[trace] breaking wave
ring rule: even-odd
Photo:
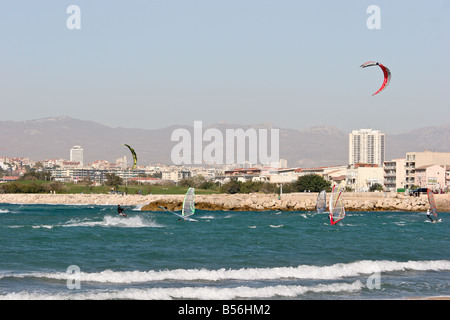
[[[372,274],[379,272],[418,271],[446,271],[450,270],[450,261],[446,260],[426,261],[416,261],[400,262],[383,260],[379,261],[364,260],[345,264],[340,263],[328,266],[316,266],[302,265],[294,267],[257,268],[225,269],[223,268],[215,270],[203,269],[186,269],[138,271],[119,271],[105,270],[101,272],[88,273],[80,272],[80,281],[123,284],[138,283],[169,280],[188,281],[215,281],[238,280],[266,280],[291,279],[333,280]],[[35,273],[19,275],[15,275],[15,277],[27,277],[46,278],[62,280],[66,280],[68,275],[62,271],[58,273]]]
[[[214,300],[248,298],[296,297],[307,293],[340,292],[353,292],[361,290],[364,286],[359,280],[352,283],[344,283],[322,284],[314,286],[288,285],[290,286],[282,285],[259,287],[258,288],[245,286],[221,288],[211,287],[186,287],[170,288],[130,289],[107,291],[109,292],[95,292],[67,293],[67,292],[52,294],[33,293],[25,292],[11,293],[1,296],[0,294],[0,299],[23,300],[31,300],[35,299],[44,300],[83,299],[101,300],[114,299],[158,300],[181,299],[191,299]]]
[[[367,284],[355,277],[371,275],[375,273],[419,271],[450,271],[450,260],[413,261],[401,262],[383,260],[379,261],[363,260],[350,263],[325,266],[303,265],[296,267],[222,269],[213,270],[205,269],[186,269],[138,271],[117,271],[107,270],[91,273],[81,272],[78,278],[83,287],[93,285],[98,289],[78,290],[61,290],[57,292],[45,292],[29,291],[11,292],[0,294],[0,299],[41,299],[63,300],[68,299],[92,299],[96,300],[117,299],[156,299],[160,300],[179,299],[196,299],[215,300],[220,299],[293,298],[316,293],[332,294],[337,293],[354,293],[364,290]],[[69,281],[72,274],[61,272],[54,273],[4,274],[0,276],[0,281],[17,278],[51,279],[64,282]],[[147,286],[138,288],[126,286],[137,283]],[[299,284],[292,281],[306,280],[306,283]]]

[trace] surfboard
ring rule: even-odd
[[[188,221],[197,222],[198,222],[198,220],[191,218],[188,216],[184,216],[175,212],[169,210],[165,208],[160,206],[159,208],[160,208],[177,216],[181,219]]]

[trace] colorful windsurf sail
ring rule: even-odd
[[[343,193],[340,189],[340,187],[335,186],[334,185],[330,196],[329,209],[330,212],[329,215],[331,225],[334,225],[340,221],[345,217],[345,208],[343,202]]]
[[[428,189],[427,192],[428,199],[430,208],[430,212],[433,216],[434,221],[438,221],[438,213],[437,208],[435,202],[433,193],[431,189]]]
[[[378,62],[372,61],[370,61],[365,63],[360,66],[362,68],[364,68],[372,66],[379,66],[382,70],[384,75],[384,79],[382,84],[378,91],[373,94],[372,95],[372,96],[376,95],[382,91],[388,86],[391,79],[391,73],[389,69],[382,64]]]
[[[318,196],[316,200],[316,209],[318,213],[321,213],[326,211],[326,192],[327,191],[323,190],[318,194]]]
[[[137,156],[135,150],[127,144],[122,144],[127,147],[128,147],[131,153],[132,153],[133,159],[133,165],[131,170],[134,170],[136,168],[137,162]]]

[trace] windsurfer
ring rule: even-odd
[[[434,222],[431,216],[430,210],[428,208],[427,213],[427,217],[433,222]]]
[[[118,214],[122,216],[127,217],[127,215],[123,212],[124,210],[119,204],[117,210],[118,210]]]

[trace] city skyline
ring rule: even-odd
[[[275,2],[250,0],[246,1],[127,1],[95,2],[82,0],[71,3],[43,1],[29,3],[7,2],[0,4],[0,31],[6,45],[0,54],[4,63],[1,89],[4,120],[19,121],[65,115],[114,127],[155,129],[176,125],[189,125],[199,119],[206,125],[224,122],[244,125],[270,122],[275,126],[296,129],[317,126],[334,126],[347,132],[354,128],[374,128],[393,134],[417,128],[444,124],[450,116],[448,83],[450,44],[447,32],[450,28],[448,1],[423,2],[413,1],[309,2],[285,0]],[[388,87],[376,97],[371,95],[382,83],[382,72],[376,68],[359,69],[360,64],[372,60],[379,61],[391,69],[392,79]],[[68,29],[72,13],[67,11],[72,4],[80,8],[80,29]],[[368,28],[373,14],[369,9],[375,5],[379,8],[380,28]],[[421,117],[425,110],[439,116]]]
[[[420,187],[426,187],[436,191],[448,188],[450,169],[450,153],[428,152],[407,152],[404,158],[386,161],[381,164],[356,163],[351,165],[342,165],[301,168],[280,166],[284,159],[280,159],[280,165],[276,167],[259,165],[246,167],[236,165],[219,167],[187,166],[157,164],[140,166],[133,170],[126,164],[126,157],[117,159],[115,164],[100,160],[85,164],[63,159],[53,159],[42,161],[35,161],[31,159],[0,157],[0,182],[8,182],[15,181],[29,169],[39,167],[48,172],[53,179],[62,182],[68,182],[91,181],[99,185],[105,182],[111,173],[125,180],[148,184],[163,183],[163,181],[177,183],[184,179],[199,177],[222,184],[233,179],[243,182],[251,181],[268,182],[274,184],[292,183],[302,176],[312,174],[319,174],[334,184],[342,185],[349,190],[366,192],[375,185],[383,186],[386,191],[395,191]],[[82,146],[76,146],[72,150],[80,150]],[[379,132],[369,134],[383,136]]]
[[[450,155],[450,153],[426,150],[423,152],[410,151],[406,152],[405,158],[387,160],[385,153],[385,133],[378,130],[368,129],[354,129],[348,136],[348,159],[347,164],[328,165],[326,166],[316,166],[318,168],[323,167],[346,166],[375,165],[382,168],[387,162],[390,165],[398,160],[404,160],[411,157],[415,158],[417,153],[418,155],[426,154],[428,158],[425,163],[429,164],[438,159],[439,164],[444,164],[447,159],[445,155],[444,158],[433,158],[432,154]],[[128,160],[126,154],[120,157],[111,162],[105,159],[96,159],[89,162],[84,162],[84,148],[79,145],[75,145],[69,149],[69,160],[63,156],[54,158],[36,159],[31,159],[27,156],[23,157],[17,157],[5,155],[0,155],[0,159],[9,159],[15,161],[22,159],[26,159],[31,162],[48,162],[52,168],[58,161],[62,166],[77,167],[96,167],[101,166],[116,167],[122,169],[127,169],[128,165]],[[157,165],[180,167],[198,167],[199,164],[209,167],[213,166],[232,167],[248,168],[254,165],[257,167],[278,167],[279,169],[288,168],[286,159],[280,158],[276,161],[269,161],[268,163],[254,162],[249,161],[251,158],[242,158],[243,162],[217,163],[209,163],[205,162],[199,163],[149,163],[141,165],[135,167],[159,166]],[[290,168],[300,168],[297,166],[290,166]],[[247,144],[247,148],[252,147]],[[308,168],[314,168],[315,166],[311,166]]]
[[[121,144],[126,143],[135,149],[138,155],[138,164],[157,163],[173,163],[170,157],[179,141],[171,141],[171,135],[179,128],[193,133],[194,128],[187,126],[178,127],[174,126],[158,130],[111,128],[95,122],[74,119],[67,117],[58,117],[22,122],[0,121],[0,134],[3,138],[0,147],[0,156],[21,157],[29,157],[33,159],[46,159],[67,158],[69,154],[68,150],[76,145],[82,146],[84,151],[84,161],[89,162],[100,159],[113,161],[130,153]],[[342,164],[348,162],[348,141],[349,133],[332,127],[312,127],[304,130],[279,129],[279,157],[288,160],[289,166],[306,167]],[[387,134],[385,150],[387,160],[403,156],[406,152],[427,150],[443,152],[450,152],[450,146],[448,138],[450,129],[449,125],[425,128],[396,135]],[[269,129],[274,128],[268,124],[242,127],[225,124],[217,124],[215,130],[219,129],[225,138],[226,129],[243,129],[248,133],[262,128]],[[205,126],[203,130],[204,139],[201,146],[204,152],[211,147],[211,142],[206,139],[209,127]]]

